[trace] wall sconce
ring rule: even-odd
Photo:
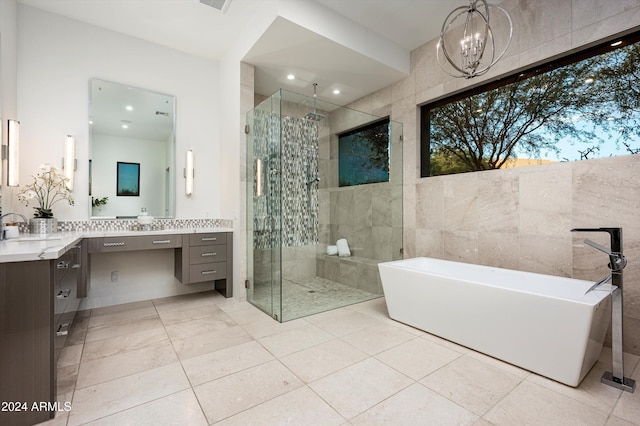
[[[19,121],[10,119],[8,122],[8,137],[7,152],[5,157],[7,160],[7,185],[11,187],[15,187],[19,186],[18,177],[19,179],[19,127],[20,123]]]
[[[193,150],[187,150],[185,156],[185,166],[184,170],[185,184],[185,195],[189,196],[193,194],[194,184],[194,176],[195,176]]]
[[[68,179],[66,186],[71,191],[73,190],[74,182],[74,172],[77,168],[77,161],[75,157],[75,138],[71,135],[67,135],[65,140],[64,147],[64,152],[63,163],[62,167],[65,175]]]

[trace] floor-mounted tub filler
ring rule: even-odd
[[[415,258],[381,263],[379,269],[389,314],[393,319],[571,386],[578,386],[600,356],[611,315],[609,298],[613,286],[605,284],[590,292],[594,282],[428,258]]]

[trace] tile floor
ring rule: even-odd
[[[377,298],[382,295],[382,291],[377,294],[320,277],[302,278],[284,279],[282,285],[282,308],[281,313],[278,302],[271,308],[273,290],[270,285],[254,282],[253,295],[253,302],[258,306],[263,307],[265,311],[271,311],[282,315],[283,320],[287,321],[330,310]]]
[[[601,358],[579,388],[568,387],[388,319],[383,298],[280,324],[249,304],[208,292],[83,311],[60,357],[58,371],[58,400],[72,402],[71,412],[62,412],[47,424],[146,425],[272,425],[281,424],[304,425],[445,425],[449,424],[502,425],[640,425],[640,389],[631,394],[600,384],[599,377],[609,366],[609,351],[604,349]],[[640,383],[639,356],[626,356],[627,373]]]

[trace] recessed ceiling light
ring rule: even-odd
[[[123,129],[127,129],[128,127],[128,125],[124,124],[122,126]]]
[[[333,94],[337,95],[340,94],[340,90],[338,89],[334,89],[333,92]]]
[[[133,107],[131,105],[127,105],[125,108],[126,110],[131,111],[133,110]]]
[[[295,75],[291,74],[289,74],[288,76],[287,74],[287,79],[289,80],[293,80],[295,79]]]
[[[617,40],[619,41],[616,41],[610,44],[611,47],[615,47],[620,45],[622,44],[622,40]]]

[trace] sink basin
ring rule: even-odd
[[[10,239],[5,240],[5,241],[10,242],[29,242],[46,241],[50,241],[61,240],[62,238],[63,237],[59,236],[37,235],[34,235],[30,236],[23,236],[18,238]]]

